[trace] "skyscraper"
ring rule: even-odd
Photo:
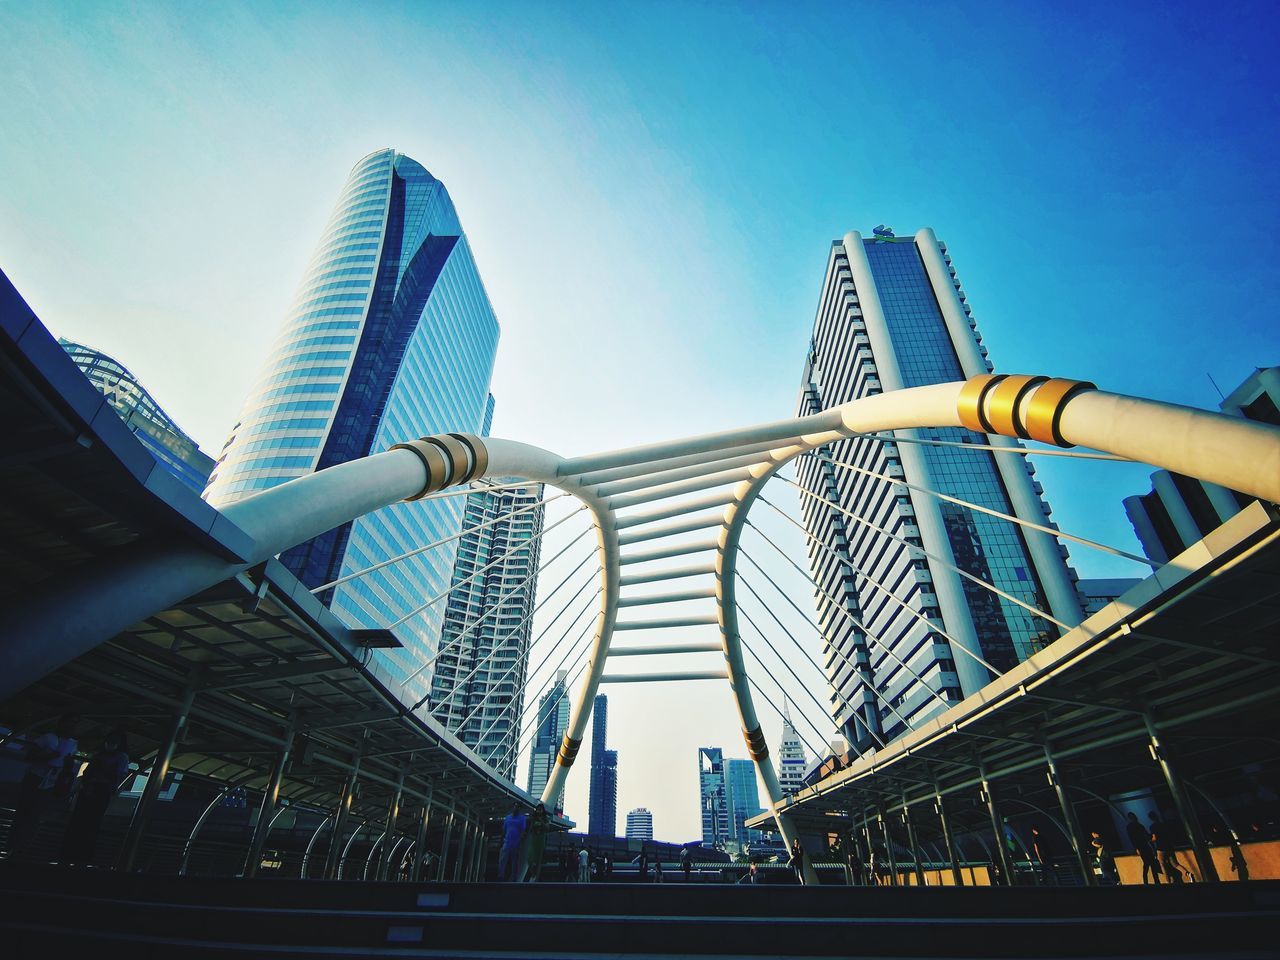
[[[798,791],[803,785],[808,762],[802,742],[789,715],[789,707],[784,704],[784,713],[782,731],[780,740],[778,774],[779,783],[784,793],[792,793]]]
[[[540,796],[547,784],[563,738],[568,728],[569,708],[566,679],[568,670],[557,670],[555,681],[539,700],[536,731],[530,752],[527,792],[536,798]],[[563,789],[552,804],[555,811],[563,811]]]
[[[616,837],[617,761],[617,752],[607,748],[608,697],[602,694],[595,698],[592,716],[593,723],[590,780],[588,831],[590,835],[609,837]]]
[[[703,747],[698,750],[701,815],[703,844],[709,847],[721,847],[730,837],[731,822],[723,752],[720,747]]]
[[[955,572],[957,567],[1071,626],[1081,620],[1080,602],[1064,549],[1048,535],[928,495],[929,489],[1046,526],[1049,513],[1025,457],[935,444],[1014,446],[1014,442],[952,428],[900,431],[892,438],[854,437],[797,462],[802,486],[851,515],[802,495],[812,573],[816,582],[832,719],[859,750],[900,735],[907,727],[984,686],[992,677],[978,656],[1003,672],[1058,636],[1055,625]],[[964,379],[992,370],[947,252],[928,228],[907,239],[879,227],[869,240],[852,231],[831,248],[802,382],[800,412],[811,413],[888,390]],[[918,490],[891,481],[903,479]]]
[[[759,802],[758,782],[754,764],[751,760],[727,758],[724,762],[727,803],[729,814],[729,833],[731,838],[741,844],[762,839],[760,831],[748,830],[745,826],[745,821],[763,812]]]
[[[186,435],[126,367],[108,355],[85,345],[61,338],[58,342],[162,468],[186,486],[198,493],[203,489],[215,461],[200,450],[196,442]]]
[[[626,839],[631,840],[649,841],[653,839],[653,820],[651,812],[646,808],[637,808],[627,812]]]
[[[482,431],[499,329],[461,225],[444,185],[409,157],[384,148],[364,158],[351,171],[275,343],[219,459],[205,495],[213,505],[224,505],[307,473],[389,448],[395,443],[427,435]],[[457,545],[451,541],[324,592],[321,597],[347,624],[365,627],[393,627],[404,648],[374,651],[392,681],[408,682],[406,693],[416,700],[429,692],[430,671],[420,669],[439,646],[443,607],[426,601],[448,593]],[[459,532],[464,504],[456,497],[379,510],[283,553],[280,558],[307,586],[315,588]]]
[[[531,483],[527,486],[474,492],[467,497],[463,523],[467,532],[459,541],[451,588],[446,603],[440,651],[434,666],[430,702],[433,715],[507,779],[514,779],[520,710],[523,702],[544,513],[542,484]]]

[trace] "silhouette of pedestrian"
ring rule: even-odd
[[[514,804],[503,823],[503,840],[499,858],[499,880],[504,881],[519,880],[518,869],[521,843],[527,824],[527,817],[521,812],[518,804]]]
[[[1161,869],[1156,856],[1156,852],[1152,844],[1150,831],[1141,823],[1133,812],[1129,812],[1127,816],[1126,833],[1136,853],[1140,856],[1143,865],[1142,876],[1143,885],[1149,883],[1148,876],[1153,877],[1156,885],[1160,884]]]
[[[24,758],[28,768],[20,784],[11,834],[10,857],[23,856],[33,844],[38,833],[41,822],[59,800],[68,797],[75,774],[75,753],[79,746],[73,735],[79,718],[69,714],[60,718],[54,731],[41,734],[27,741]]]
[[[129,774],[129,758],[124,731],[116,730],[107,735],[102,749],[92,757],[79,781],[74,810],[65,830],[61,858],[64,863],[92,864],[95,859],[98,836],[103,818],[110,803],[118,794]]]
[[[692,858],[689,850],[686,846],[681,853],[681,863],[686,884],[691,881]]]
[[[523,881],[536,882],[539,878],[543,863],[546,837],[548,826],[548,815],[545,807],[540,801],[535,808],[526,829],[520,859],[523,866],[522,875],[519,879]]]
[[[805,854],[798,838],[794,838],[790,850],[790,857],[789,864],[795,873],[797,879],[802,885],[804,882],[804,860]]]
[[[1158,818],[1157,814],[1154,810],[1150,812],[1150,837],[1165,873],[1171,883],[1184,883],[1184,871],[1188,880],[1195,880],[1191,871],[1179,862],[1172,831],[1167,824]]]

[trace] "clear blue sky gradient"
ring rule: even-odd
[[[1273,3],[865,4],[218,4],[214,5],[0,4],[0,263],[51,328],[119,356],[209,451],[221,446],[351,164],[387,144],[412,155],[444,180],[454,197],[502,325],[494,432],[573,454],[790,414],[830,241],[885,221],[905,234],[929,224],[948,243],[997,369],[1082,377],[1121,391],[1212,408],[1218,399],[1207,374],[1228,390],[1256,366],[1280,363],[1278,17]],[[693,747],[714,742],[741,756],[727,692],[697,692],[699,723],[688,723],[689,685],[677,690],[614,690],[612,742],[621,750],[620,823],[631,805],[654,808],[658,836],[683,840],[697,834]],[[1064,465],[1040,458],[1040,475],[1063,527],[1132,548],[1119,499],[1147,488],[1143,468]],[[1075,548],[1072,555],[1085,576],[1132,572]],[[585,815],[585,769],[570,790],[570,811]],[[673,784],[656,797],[653,779],[666,768]]]

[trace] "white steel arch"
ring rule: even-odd
[[[549,484],[574,496],[589,508],[595,523],[602,584],[589,661],[571,706],[569,727],[543,795],[544,803],[559,793],[579,750],[615,632],[699,625],[718,625],[725,672],[737,704],[744,737],[783,837],[790,844],[796,833],[779,807],[783,798],[751,695],[738,627],[735,581],[739,539],[751,506],[770,477],[797,455],[851,435],[928,427],[965,427],[993,438],[1030,439],[1060,446],[1082,445],[1205,480],[1270,501],[1280,501],[1280,429],[1231,416],[1100,391],[1088,383],[1042,377],[982,374],[966,381],[889,391],[809,416],[572,459],[514,441],[454,434],[408,441],[385,452],[308,475],[227,507],[222,513],[255,540],[252,555],[235,562],[192,551],[148,547],[72,572],[59,587],[66,604],[46,595],[14,611],[3,632],[11,670],[0,687],[16,690],[151,613],[366,512],[483,478],[512,477]],[[619,609],[713,600],[706,614],[619,621]],[[652,594],[629,593],[627,587],[712,576],[715,586]],[[705,643],[627,646],[626,656],[667,656],[709,649]],[[649,680],[708,679],[708,672],[647,674]],[[647,565],[663,559],[675,562],[655,569]]]

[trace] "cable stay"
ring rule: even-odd
[[[908,482],[903,479],[875,472],[835,458],[829,455],[809,454],[809,458],[828,463],[883,481],[900,486],[1022,526],[1042,532],[1059,539],[1064,539],[1148,566],[1149,559],[1085,538],[1065,532],[1057,528],[1036,523]]]
[[[553,496],[511,512],[502,514],[455,534],[380,562],[364,569],[344,576],[310,590],[311,594],[315,595],[354,580],[403,560],[419,555],[434,548],[461,538],[504,520],[509,520],[514,517],[538,508],[568,495],[567,493],[558,493]],[[447,495],[458,495],[449,491]]]

